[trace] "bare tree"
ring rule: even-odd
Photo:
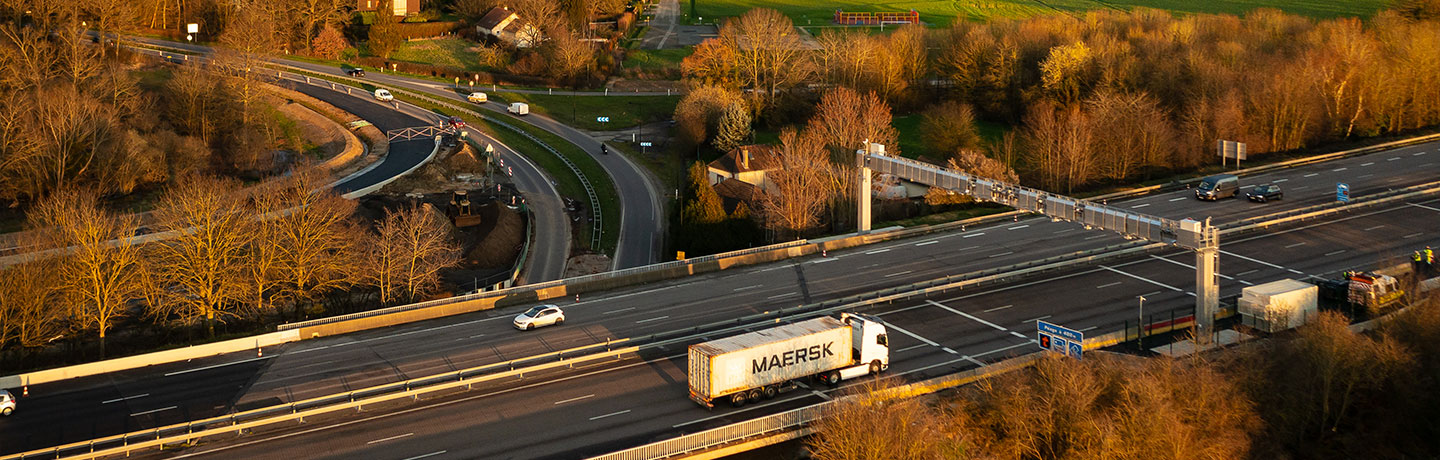
[[[544,52],[547,56],[552,76],[561,81],[570,81],[573,85],[578,85],[587,78],[586,72],[588,67],[594,62],[594,51],[589,43],[583,41],[577,36],[568,32],[561,34],[552,34],[543,46]]]
[[[799,58],[805,50],[790,19],[778,11],[765,8],[756,8],[748,11],[740,17],[727,22],[720,30],[720,41],[734,50],[740,85],[752,88],[758,93],[763,92],[764,97],[760,107],[765,108],[773,107],[777,91],[799,81],[804,81],[812,71],[809,62]]]
[[[63,335],[66,325],[65,321],[70,315],[55,276],[54,260],[31,256],[30,260],[19,263],[0,271],[0,348],[11,343],[26,348],[40,347]]]
[[[942,445],[946,444],[952,434],[945,432],[936,412],[920,399],[898,397],[892,393],[896,383],[890,380],[872,380],[861,383],[850,395],[836,399],[816,424],[816,434],[805,442],[816,460],[896,460],[938,458],[956,458],[943,455]]]
[[[698,85],[712,85],[727,88],[735,88],[740,85],[737,64],[739,57],[732,46],[718,38],[709,38],[695,46],[691,55],[684,58],[681,64],[681,70],[687,79]]]
[[[240,316],[235,311],[246,294],[246,272],[250,245],[255,235],[254,216],[246,206],[238,184],[230,180],[201,176],[186,176],[158,202],[155,214],[161,230],[170,232],[174,235],[152,248],[152,261],[165,284],[160,286],[165,294],[157,306],[159,316],[174,316],[186,322],[201,320],[205,324],[208,336],[214,337],[214,324],[217,319]]]
[[[399,211],[387,211],[386,217],[369,236],[365,279],[380,289],[381,302],[389,304],[400,300],[411,301],[430,293],[440,286],[439,271],[452,267],[460,261],[459,248],[453,239],[453,229],[443,216],[427,204],[410,206]]]
[[[821,191],[825,190],[825,177],[823,171],[828,166],[827,155],[820,140],[811,135],[800,135],[793,129],[787,129],[781,133],[781,144],[772,157],[774,162],[766,173],[767,182],[773,184],[773,190],[766,190],[762,200],[766,217],[765,222],[783,235],[796,237],[816,226],[829,196]]]
[[[356,259],[354,247],[359,233],[351,220],[356,203],[339,196],[325,185],[325,176],[319,170],[305,169],[293,172],[286,182],[265,192],[276,194],[268,207],[280,208],[267,214],[265,236],[270,238],[268,250],[274,250],[274,277],[282,282],[279,292],[282,298],[294,302],[298,311],[321,295],[351,283],[352,266]]]
[[[220,42],[224,47],[216,52],[215,61],[218,69],[229,76],[227,83],[232,89],[236,100],[240,103],[242,126],[248,126],[251,122],[253,107],[262,92],[261,76],[266,72],[264,68],[266,54],[276,49],[278,44],[274,19],[258,8],[242,8],[237,12],[220,37]]]
[[[103,357],[107,333],[117,320],[128,314],[128,301],[139,296],[140,249],[132,239],[138,226],[133,216],[115,214],[102,209],[95,192],[68,189],[55,192],[32,208],[28,216],[32,230],[48,235],[51,247],[65,248],[66,253],[57,267],[62,292],[72,305],[72,315],[81,328],[97,330]]]

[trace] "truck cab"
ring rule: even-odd
[[[856,365],[839,371],[841,379],[848,379],[862,376],[868,374],[877,374],[888,369],[889,361],[889,351],[887,330],[884,324],[877,318],[871,316],[852,313],[841,313],[841,320],[851,327],[853,338],[853,346],[852,351]]]

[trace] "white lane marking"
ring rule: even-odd
[[[1365,178],[1374,176],[1375,174],[1371,173],[1373,174],[1364,174],[1356,177],[1359,178]]]
[[[961,359],[966,360],[983,367],[987,364],[983,362],[975,359],[969,356],[962,356]]]
[[[1278,269],[1287,270],[1287,268],[1282,266],[1266,262],[1234,253],[1224,250],[1220,250],[1221,253],[1234,257],[1249,261],[1274,268]]]
[[[1381,224],[1383,225],[1378,225],[1374,226],[1364,229],[1364,231],[1372,231],[1381,228],[1385,227],[1385,225]]]
[[[553,403],[553,405],[558,405],[566,403],[578,401],[590,398],[595,396],[595,394],[591,394],[587,395],[564,400],[558,401]]]
[[[289,352],[286,354],[299,354],[331,348],[335,348],[363,343],[399,337],[457,327],[490,321],[511,319],[513,317],[501,316],[450,324],[389,335],[339,343]],[[663,290],[669,288],[660,288],[648,292]],[[621,296],[616,296],[608,299],[623,297]]]
[[[948,353],[958,355],[959,353],[954,350],[947,347],[941,347],[941,350]]]
[[[927,241],[915,244],[915,246],[923,246],[928,245],[935,244],[939,242],[938,240],[930,240],[928,241]]]
[[[1409,203],[1409,205],[1426,209],[1434,211],[1440,212],[1440,208],[1430,207],[1432,206],[1427,206],[1415,203]]]
[[[890,274],[885,275],[882,277],[887,278],[897,276],[899,276],[907,274],[912,273],[912,270],[908,270],[906,271],[898,272]]]
[[[626,410],[602,415],[589,418],[589,420],[597,420],[613,416],[626,414],[631,412],[631,410]]]
[[[983,324],[1002,331],[1008,331],[1008,329],[999,325],[961,311],[954,309],[943,304],[932,300],[926,300],[926,302],[932,305],[946,310],[958,315],[960,315]]]
[[[1275,179],[1277,180],[1273,180],[1272,183],[1281,183],[1286,182],[1289,180],[1287,179]]]
[[[788,292],[790,293],[786,293],[767,297],[767,299],[776,299],[790,296],[794,295],[798,295],[798,293],[792,292]]]
[[[891,249],[886,248],[888,249],[881,249],[873,251],[866,252],[863,254],[870,255],[877,254],[885,252],[887,252]]]
[[[1333,169],[1332,172],[1339,172],[1344,171],[1349,169],[1344,167],[1343,167],[1341,168]]]
[[[895,351],[895,353],[900,353],[904,352],[923,347],[930,346],[926,344],[921,343],[923,344],[919,344],[901,349]]]
[[[1142,277],[1118,270],[1104,265],[1100,265],[1100,268],[1124,275],[1162,287],[1164,287],[1175,291],[1186,292],[1179,288],[1178,288]]]
[[[1317,176],[1320,174],[1318,173],[1312,173],[1310,174],[1304,175],[1303,177],[1307,178]]]
[[[369,441],[365,444],[369,445],[387,441],[413,436],[415,434],[412,432],[408,433]]]
[[[1423,232],[1416,232],[1418,233],[1414,233],[1407,235],[1403,236],[1402,239],[1409,239],[1423,234]]]
[[[1374,163],[1376,162],[1368,162],[1360,165],[1361,167],[1365,167],[1376,164]]]
[[[138,398],[149,396],[149,392],[144,394],[142,394],[125,397],[104,401],[103,400],[102,404],[106,404]]]
[[[1041,320],[1047,319],[1052,317],[1054,315],[1047,315],[1023,321],[1021,324],[1033,324]]]
[[[1122,282],[1112,282],[1114,283],[1110,283],[1096,286],[1097,289],[1101,289],[1118,285],[1122,284]]]
[[[1080,329],[1079,332],[1085,332],[1096,329],[1099,327],[1097,326],[1091,326],[1091,327]]]
[[[271,355],[273,356],[252,358],[233,362],[219,364],[192,369],[177,371],[164,374],[166,377],[194,372],[202,371],[227,366],[272,358],[276,355]]]
[[[1021,225],[1007,228],[1007,230],[1014,230],[1021,229],[1029,227],[1029,226],[1030,225],[1026,224],[1025,225]]]
[[[668,314],[665,316],[658,317],[642,320],[636,321],[635,323],[637,324],[655,321],[661,320],[669,318]]]
[[[1007,252],[999,253],[988,256],[986,257],[988,258],[992,258],[1004,256],[1014,254],[1012,250]]]
[[[627,311],[634,310],[637,308],[635,307],[629,307],[621,309],[620,309],[603,312],[602,315],[606,315],[616,313]]]
[[[1141,204],[1134,206],[1132,206],[1132,209],[1137,209],[1150,206],[1152,204],[1148,203],[1143,203],[1145,204]]]
[[[934,347],[941,347],[938,343],[930,340],[904,329],[898,327],[893,324],[887,323],[887,328],[895,330],[919,340],[927,345]]]
[[[1184,200],[1188,199],[1190,197],[1186,197],[1182,196],[1183,197],[1180,197],[1168,200],[1168,201],[1172,202]]]
[[[1054,232],[1054,234],[1061,234],[1071,232],[1077,230],[1074,228],[1070,228],[1066,229]]]
[[[982,311],[987,313],[1005,309],[1010,308],[1014,306],[1013,304],[1009,304],[1011,305],[1006,305],[994,308],[988,309]]]
[[[1258,269],[1251,269],[1253,270],[1242,271],[1244,272],[1237,273],[1233,276],[1243,276],[1249,274],[1254,273],[1258,271]]]
[[[1192,270],[1196,268],[1192,265],[1191,265],[1176,261],[1163,257],[1155,255],[1150,255],[1150,257],[1159,260],[1167,262],[1184,267],[1188,268]],[[1217,273],[1217,275],[1223,278],[1228,279],[1235,279],[1230,276],[1225,275]]]
[[[736,292],[763,287],[763,285],[757,285],[759,284],[755,285],[737,288],[732,289],[732,292]]]
[[[1085,240],[1091,240],[1093,239],[1102,238],[1109,235],[1103,234],[1101,234],[1085,238]]]
[[[1324,256],[1328,257],[1346,252],[1346,250],[1341,249],[1343,250],[1339,250],[1330,252],[1324,254]]]
[[[163,408],[153,410],[129,414],[133,417],[169,410],[178,408],[176,406],[171,406]]]
[[[831,397],[817,390],[811,390],[812,394],[813,394],[827,401],[832,399]]]
[[[830,262],[837,260],[838,260],[838,256],[837,258],[830,258],[826,257],[828,258],[824,258],[817,260],[812,261],[809,263],[816,264]]]
[[[976,237],[986,234],[983,232],[978,232],[980,233],[976,233],[968,235],[963,236],[962,238],[967,238]]]
[[[1310,186],[1299,186],[1301,187],[1296,187],[1291,189],[1292,191],[1296,191],[1310,188]]]
[[[1424,155],[1429,152],[1419,152],[1412,154],[1412,156],[1419,156]]]
[[[1153,291],[1155,292],[1151,292],[1140,295],[1146,298],[1161,294],[1165,291]]]
[[[1393,158],[1388,158],[1387,161],[1396,161],[1401,159],[1398,157],[1391,157]]]
[[[403,460],[416,460],[443,454],[449,451],[446,450],[443,450],[435,452],[412,457],[410,457]]]
[[[1299,242],[1297,243],[1296,243],[1284,246],[1287,249],[1305,245],[1308,243],[1304,242]]]

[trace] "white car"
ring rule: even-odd
[[[482,104],[488,102],[488,94],[481,92],[475,92],[470,94],[467,98],[467,100],[473,103],[480,103]]]
[[[394,98],[392,94],[388,90],[384,89],[375,89],[374,95],[377,100],[384,101],[392,101]]]
[[[5,390],[0,390],[0,416],[8,416],[16,409],[16,400],[11,393]]]
[[[536,328],[545,326],[562,324],[565,319],[564,314],[560,307],[553,305],[538,305],[515,317],[513,324],[517,329],[524,330],[530,330]]]

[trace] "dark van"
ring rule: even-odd
[[[1223,198],[1228,198],[1237,196],[1239,190],[1238,177],[1230,174],[1221,174],[1203,178],[1195,191],[1197,199],[1214,201]]]

